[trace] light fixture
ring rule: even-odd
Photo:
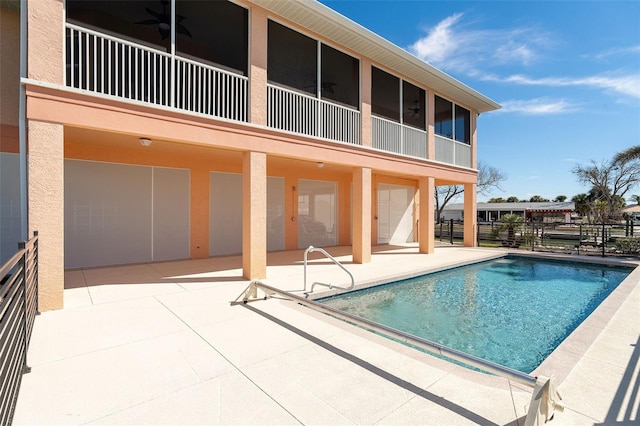
[[[139,142],[142,146],[147,147],[151,145],[152,144],[152,140],[148,138],[141,138],[140,137]]]
[[[322,162],[317,162],[317,166],[318,168],[322,168],[324,167],[324,163]]]

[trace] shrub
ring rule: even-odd
[[[640,237],[626,237],[624,238],[618,238],[616,241],[616,249],[621,252],[625,254],[636,254],[640,252]]]

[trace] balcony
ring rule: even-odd
[[[379,117],[372,116],[372,147],[389,152],[393,152],[404,155],[412,156],[425,159],[427,158],[427,132],[422,130],[418,129]]]
[[[214,66],[89,29],[70,23],[66,23],[66,69],[65,82],[67,86],[84,91],[221,119],[245,123],[249,121],[249,82],[247,77]],[[361,113],[355,108],[270,83],[267,86],[267,127],[283,131],[328,140],[357,145],[361,145]],[[376,116],[372,116],[372,148],[427,160],[427,131]],[[435,160],[460,166],[471,167],[471,149],[469,145],[436,135]]]
[[[437,135],[435,135],[435,160],[445,163],[466,167],[472,167],[471,160],[471,146],[465,143],[462,143],[448,138]]]
[[[268,98],[267,125],[272,128],[304,135],[353,144],[360,144],[360,112],[353,108],[346,107],[291,90],[268,84],[267,89]]]
[[[94,31],[67,22],[66,27],[67,44],[66,49],[67,62],[66,85],[73,88],[91,92],[180,110],[208,116],[242,122],[248,122],[248,78],[212,66]]]

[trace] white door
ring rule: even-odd
[[[378,244],[400,244],[414,241],[413,237],[414,211],[414,187],[385,184],[378,184]]]

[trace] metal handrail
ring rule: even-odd
[[[327,284],[318,282],[314,282],[311,286],[310,293],[312,293],[314,286],[319,285],[327,287],[330,289],[337,288],[344,290],[349,290],[353,289],[355,285],[355,281],[353,276],[343,265],[327,252],[321,248],[317,248],[313,246],[309,246],[304,253],[304,291],[308,296],[307,289],[307,260],[309,252],[318,252],[322,253],[326,257],[334,262],[338,266],[348,274],[351,280],[351,285],[347,287],[334,286],[333,284]]]
[[[265,300],[275,294],[296,302],[301,305],[362,327],[370,331],[379,333],[402,342],[457,361],[521,384],[533,388],[532,396],[525,422],[525,426],[532,426],[540,423],[540,416],[545,417],[544,422],[553,418],[554,410],[563,411],[564,406],[556,389],[554,379],[541,376],[536,377],[446,346],[395,329],[336,309],[254,280],[245,291],[242,300],[240,295],[231,305],[243,304],[260,300]],[[257,292],[260,288],[265,294],[264,298],[258,298]]]

